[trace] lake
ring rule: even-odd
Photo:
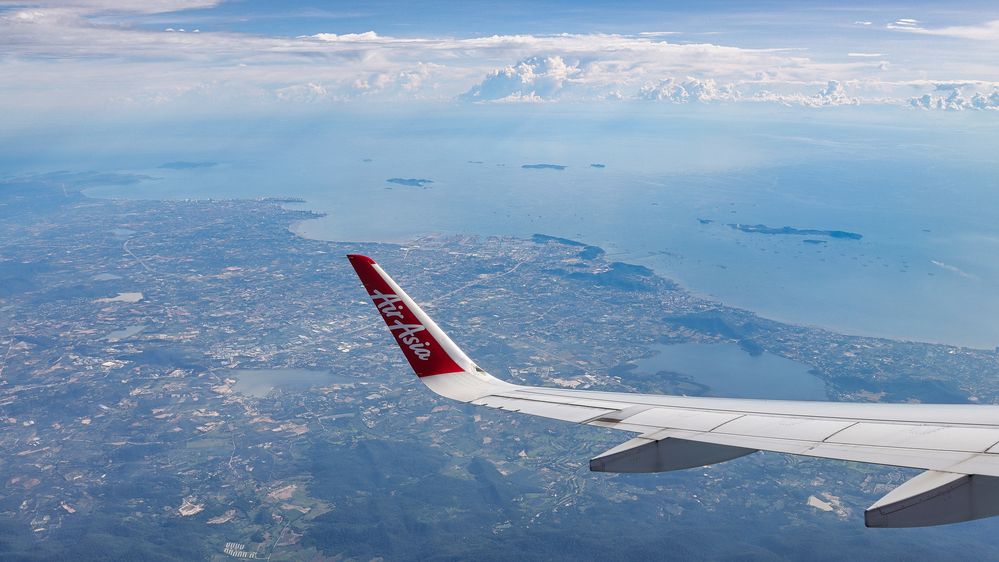
[[[331,373],[327,371],[319,371],[303,369],[287,368],[283,369],[238,369],[230,371],[225,376],[235,378],[236,382],[233,387],[233,391],[260,398],[265,397],[275,389],[286,391],[305,391],[313,387],[356,382],[348,377]]]
[[[136,335],[143,331],[147,326],[144,324],[139,324],[135,325],[130,325],[118,330],[111,331],[105,338],[106,339],[113,342],[125,339]]]
[[[813,400],[827,400],[824,381],[809,372],[809,366],[766,352],[754,357],[733,343],[715,344],[684,343],[657,346],[655,354],[649,358],[633,361],[640,372],[654,373],[668,371],[685,375],[697,383],[710,387],[708,395],[721,397],[775,399]]]

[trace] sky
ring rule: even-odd
[[[460,104],[619,104],[623,102],[714,105],[755,104],[808,108],[850,105],[898,106],[916,110],[988,112],[999,109],[999,4],[992,2],[672,2],[394,2],[379,0],[369,2],[162,0],[0,0],[0,106],[8,109],[6,123],[34,124],[74,117],[127,113],[189,114],[203,112],[305,111]]]

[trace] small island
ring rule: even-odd
[[[178,170],[189,169],[208,168],[216,166],[218,162],[210,161],[175,161],[164,163],[157,167],[160,169],[165,169]]]
[[[601,169],[606,168],[606,165],[601,163],[591,163],[589,167]]]
[[[536,164],[525,164],[521,166],[524,169],[544,169],[557,170],[561,171],[566,169],[568,167],[566,165],[562,165],[546,163],[540,163]]]
[[[748,233],[754,233],[774,235],[824,236],[836,239],[860,240],[864,237],[860,234],[851,232],[836,230],[800,229],[788,226],[776,228],[767,226],[762,224],[753,225],[739,224],[729,224],[728,226],[733,229]]]
[[[385,182],[396,184],[413,187],[425,187],[434,182],[428,179],[412,178],[389,178]]]

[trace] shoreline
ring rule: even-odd
[[[657,276],[664,280],[674,283],[683,291],[693,297],[709,302],[722,308],[753,315],[762,319],[790,326],[823,331],[851,337],[870,338],[900,343],[925,344],[983,352],[994,352],[999,346],[979,346],[934,339],[916,339],[834,325],[819,324],[788,318],[781,314],[745,306],[720,298],[716,295],[694,288],[676,271],[665,269],[648,258],[635,258],[630,251],[618,249],[612,254],[606,250],[607,241],[590,243],[566,236],[538,233],[542,236],[569,241],[584,247],[596,248],[604,252],[605,257],[624,254],[622,263],[647,267]],[[309,208],[310,200],[299,197],[287,201],[280,197],[258,197],[254,198],[202,198],[197,200],[209,202],[215,200],[247,201],[276,207],[289,212],[306,213],[311,216],[290,221],[287,228],[290,233],[306,240],[335,243],[409,245],[416,243],[422,238],[455,235],[488,238],[489,235],[435,231],[430,231],[397,238],[388,237],[375,240],[352,240],[310,236],[303,232],[303,226],[306,222],[315,221],[327,217],[328,213]],[[93,188],[85,188],[78,191],[82,196],[90,199],[164,201],[156,198],[108,197],[94,196],[88,193]],[[531,238],[508,235],[512,238],[529,240]]]

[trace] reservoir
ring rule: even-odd
[[[114,342],[128,338],[136,335],[143,331],[147,326],[143,324],[139,324],[135,325],[130,325],[118,330],[111,331],[105,338],[106,340]]]
[[[672,345],[660,345],[653,356],[633,362],[640,371],[654,373],[665,371],[682,374],[700,384],[710,387],[707,395],[723,397],[810,400],[827,400],[825,385],[821,379],[810,373],[810,366],[769,353],[753,356],[743,350],[735,343],[714,344],[684,343]]]
[[[327,371],[287,368],[282,369],[239,369],[231,371],[230,376],[237,380],[233,387],[233,391],[261,398],[265,397],[275,389],[287,391],[305,391],[311,388],[333,384],[354,382],[350,377],[334,374]]]

